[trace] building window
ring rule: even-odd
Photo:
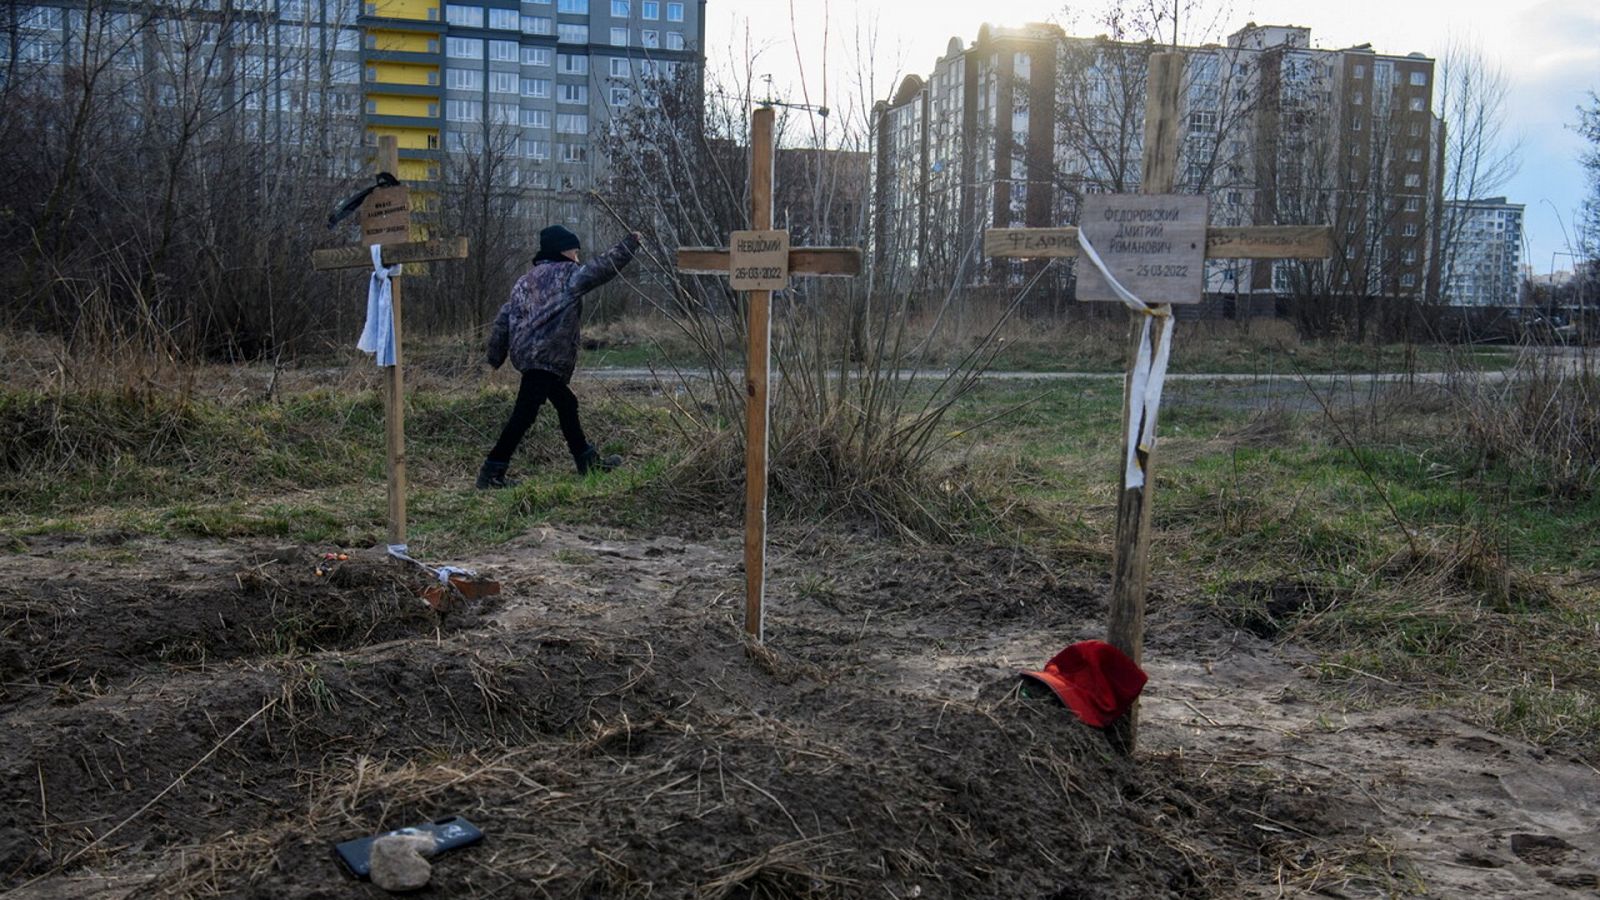
[[[523,96],[534,98],[550,98],[551,84],[550,79],[530,78],[522,78],[521,83],[521,92]]]
[[[1418,232],[1418,226],[1414,223],[1408,223],[1403,226],[1402,235],[1408,237],[1412,237],[1416,236]]]
[[[610,29],[610,41],[611,45],[621,47],[626,47],[628,43],[628,29],[625,27],[614,27]]]
[[[627,106],[629,102],[629,91],[627,88],[615,87],[610,88],[610,105],[614,107],[620,107]]]
[[[659,17],[659,9],[660,5],[659,0],[642,0],[642,17],[647,20],[657,20]]]
[[[483,40],[455,37],[446,37],[446,55],[451,58],[464,59],[483,59]]]
[[[561,74],[568,74],[587,75],[589,71],[589,60],[588,56],[561,53],[557,55],[557,71]]]
[[[659,48],[659,32],[652,30],[643,30],[641,33],[641,46],[648,49],[654,49]]]
[[[561,161],[565,163],[581,163],[586,161],[586,147],[581,145],[567,144],[564,143],[560,145],[561,149]]]
[[[550,127],[549,112],[545,110],[531,109],[522,109],[520,118],[523,127],[528,128],[548,129]]]
[[[1361,116],[1356,115],[1351,118],[1350,130],[1353,132],[1361,132],[1363,124]]]
[[[1405,265],[1414,265],[1416,261],[1416,251],[1408,248],[1402,251],[1401,256],[1402,263]]]
[[[558,0],[558,11],[562,13],[587,14],[589,11],[588,0]]]
[[[518,44],[512,41],[488,40],[489,57],[492,61],[515,62],[518,58]]]
[[[551,65],[552,59],[552,52],[549,48],[541,47],[521,47],[521,63],[526,66],[537,66],[546,67]]]
[[[552,35],[553,19],[547,17],[524,15],[521,18],[521,29],[523,33],[533,35]]]
[[[503,73],[497,72],[490,75],[490,92],[497,93],[514,94],[518,93],[518,79],[515,73]]]
[[[631,14],[630,5],[630,0],[611,0],[611,17],[627,19]]]
[[[1347,235],[1353,235],[1357,233],[1358,229],[1358,222],[1354,218],[1347,221],[1345,230]]]
[[[1208,111],[1196,111],[1190,113],[1188,125],[1191,132],[1207,134],[1216,132],[1217,118],[1217,113]]]
[[[1426,99],[1422,97],[1412,97],[1408,104],[1410,111],[1417,112],[1424,111],[1426,107]]]
[[[667,41],[666,48],[670,50],[685,50],[685,41],[682,33],[670,30],[667,34]]]
[[[1419,212],[1421,208],[1421,201],[1419,197],[1410,197],[1405,200],[1404,208],[1406,212]]]
[[[584,114],[559,114],[556,118],[556,132],[564,134],[588,134],[588,116]]]
[[[1238,191],[1229,191],[1227,194],[1227,203],[1231,205],[1238,205],[1242,203],[1242,192]]]
[[[1366,70],[1364,64],[1357,64],[1352,67],[1352,79],[1357,80],[1361,80],[1365,78]]]
[[[474,100],[466,100],[450,99],[446,101],[445,111],[447,120],[457,122],[476,122],[481,121],[482,111],[482,103]]]
[[[524,139],[524,153],[527,158],[539,160],[548,160],[550,156],[550,144],[549,140],[533,139]]]
[[[1427,83],[1427,74],[1422,71],[1412,71],[1409,75],[1409,83],[1413,86],[1425,86]]]
[[[1415,287],[1416,283],[1416,276],[1411,273],[1407,273],[1400,276],[1399,282],[1402,287],[1411,288]]]
[[[1416,174],[1408,174],[1404,176],[1404,185],[1407,187],[1416,187],[1420,186],[1420,175]]]
[[[1420,136],[1422,131],[1420,122],[1412,122],[1408,127],[1408,135],[1414,137]]]
[[[1406,151],[1406,159],[1410,162],[1420,162],[1422,159],[1422,152],[1420,148],[1411,148]]]
[[[1360,92],[1354,92],[1351,96],[1351,103],[1355,106],[1360,106],[1364,105],[1364,95]]]
[[[589,42],[589,30],[588,25],[562,23],[558,24],[558,42],[585,44]]]
[[[587,86],[582,84],[561,83],[558,87],[558,103],[569,104],[579,104],[586,105],[588,101]]]
[[[667,2],[667,21],[672,22],[684,22],[684,4],[681,2]]]
[[[484,27],[484,8],[480,6],[466,6],[450,4],[445,7],[446,21],[451,25],[480,28]]]
[[[627,58],[621,57],[614,57],[610,59],[610,76],[616,78],[627,78],[631,76],[630,67],[630,62]]]
[[[490,9],[488,21],[491,29],[515,31],[519,29],[519,22],[520,16],[516,10],[502,9]]]
[[[482,91],[484,84],[483,73],[478,70],[455,68],[446,68],[446,88],[452,90],[475,91]]]

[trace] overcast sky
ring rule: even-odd
[[[1218,41],[1247,22],[1309,26],[1314,47],[1337,48],[1370,42],[1379,53],[1441,55],[1452,38],[1477,43],[1486,58],[1504,69],[1511,95],[1506,116],[1508,137],[1521,142],[1521,169],[1502,189],[1511,201],[1527,204],[1527,261],[1538,272],[1571,267],[1562,221],[1569,231],[1586,188],[1577,158],[1582,144],[1569,127],[1590,90],[1600,90],[1600,1],[1580,0],[1338,0],[1327,4],[1281,0],[1222,0],[1199,4],[1181,31],[1185,43]],[[883,98],[907,72],[927,75],[953,35],[970,44],[983,22],[1013,26],[1035,21],[1055,21],[1072,34],[1100,34],[1097,0],[1068,11],[1050,0],[797,0],[791,8],[790,0],[709,0],[707,7],[707,53],[713,67],[745,58],[747,45],[755,51],[754,75],[772,74],[778,96],[860,113],[857,83],[864,75],[875,81],[874,97]]]

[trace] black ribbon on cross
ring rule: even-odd
[[[360,191],[342,203],[328,218],[328,226],[330,230],[336,227],[338,223],[359,210],[368,195],[379,188],[398,186],[402,183],[392,174],[385,172],[379,172],[376,176],[376,183]]]

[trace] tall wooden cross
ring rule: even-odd
[[[402,344],[402,308],[400,278],[391,278],[394,354],[393,365],[386,370],[385,412],[388,513],[388,540],[391,550],[398,548],[403,552],[406,542],[406,483],[404,433],[404,402]],[[464,237],[423,241],[380,242],[383,265],[463,259],[468,256],[468,240]],[[341,269],[372,268],[373,259],[368,245],[314,250],[313,269],[320,271]],[[379,136],[375,172],[393,174],[398,171],[398,143],[394,136]],[[367,198],[367,206],[372,206],[380,194],[376,192]],[[409,237],[408,220],[401,236]],[[364,215],[372,212],[364,208]]]
[[[1202,300],[1204,259],[1322,259],[1333,255],[1332,228],[1324,225],[1295,226],[1208,227],[1205,198],[1172,194],[1178,160],[1180,91],[1184,65],[1183,53],[1170,52],[1151,55],[1143,149],[1141,195],[1088,195],[1079,214],[1080,225],[1110,271],[1126,289],[1150,303],[1149,312],[1134,311],[1129,372],[1125,382],[1121,488],[1117,508],[1113,580],[1107,640],[1138,662],[1142,657],[1153,483],[1149,443],[1139,442],[1139,434],[1153,435],[1154,422],[1143,422],[1146,407],[1135,374],[1142,343],[1146,354],[1161,346],[1171,323],[1172,303],[1193,303]],[[1017,259],[1079,256],[1079,227],[989,229],[985,237],[985,255]],[[1086,259],[1078,265],[1079,299],[1118,299],[1101,273]],[[1136,748],[1137,706],[1114,725],[1113,741],[1128,753]]]
[[[767,509],[769,394],[771,322],[770,313],[772,290],[786,288],[790,275],[855,276],[861,272],[861,251],[854,247],[790,248],[787,230],[773,230],[774,110],[768,106],[753,111],[750,146],[750,231],[734,231],[728,248],[678,248],[676,268],[685,273],[729,276],[732,287],[747,293],[746,430],[746,493],[745,518],[746,632],[760,642],[764,637],[764,603]]]

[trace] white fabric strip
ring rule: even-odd
[[[1172,335],[1175,323],[1168,314],[1157,312],[1118,281],[1093,246],[1084,229],[1080,227],[1077,232],[1078,242],[1085,255],[1100,273],[1115,294],[1132,310],[1145,314],[1132,371],[1130,375],[1128,420],[1125,424],[1125,443],[1127,448],[1124,489],[1142,488],[1145,483],[1145,474],[1138,458],[1138,450],[1144,450],[1147,457],[1156,444],[1156,427],[1164,381],[1170,355]],[[1152,319],[1159,315],[1168,318],[1155,347],[1151,345]]]
[[[374,355],[375,364],[382,367],[392,367],[395,363],[395,344],[391,279],[401,274],[402,268],[399,264],[388,268],[383,265],[380,244],[370,247],[374,268],[369,284],[368,301],[366,321],[357,346],[362,351]]]

